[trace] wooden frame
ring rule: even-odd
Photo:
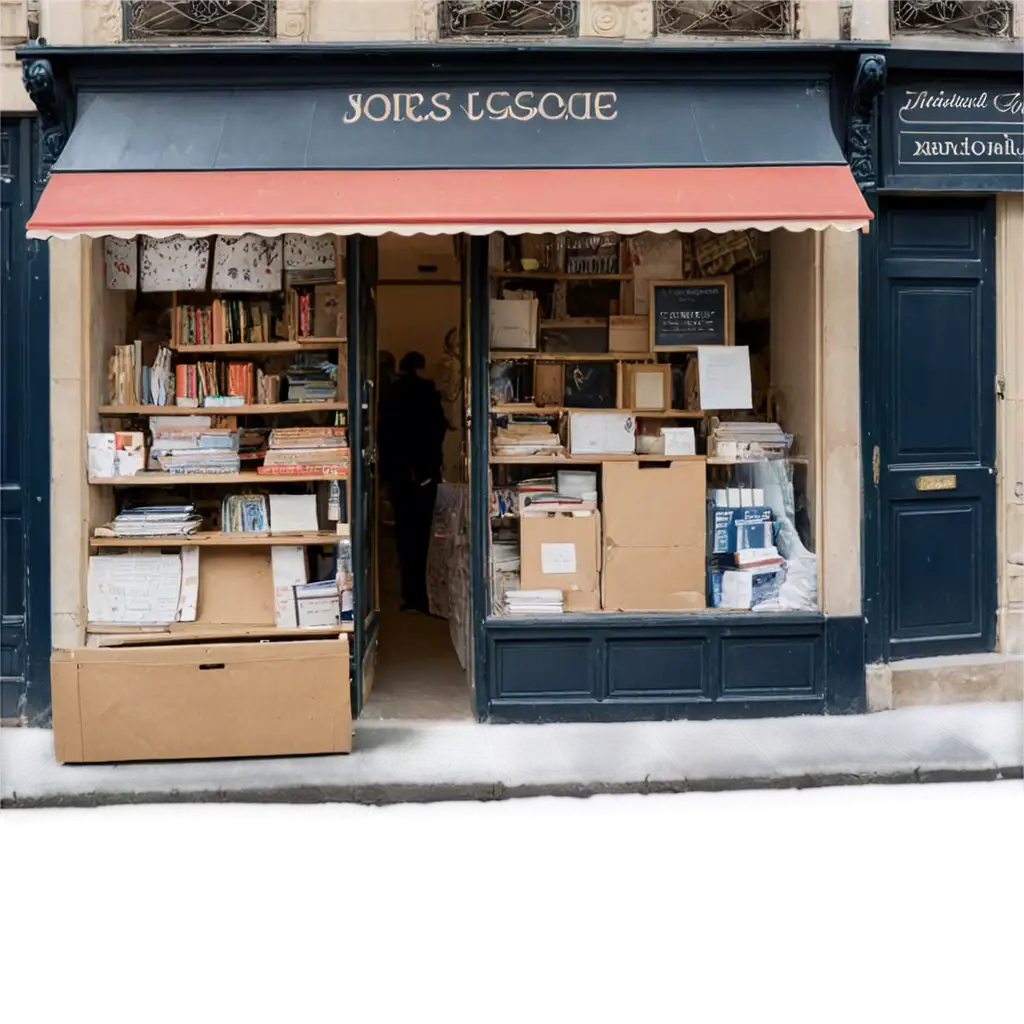
[[[655,299],[656,289],[660,287],[701,286],[722,286],[724,290],[724,330],[725,336],[724,345],[730,346],[735,344],[735,307],[734,280],[732,274],[719,277],[698,279],[658,280],[649,282],[649,310],[650,350],[652,354],[676,352],[692,352],[701,346],[693,344],[670,346],[656,346],[657,322]]]

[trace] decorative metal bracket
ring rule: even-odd
[[[45,185],[54,164],[60,155],[70,133],[71,121],[69,114],[71,108],[67,93],[55,76],[50,61],[44,58],[25,59],[22,65],[22,79],[26,90],[38,112],[39,142],[38,174],[36,184],[39,190]],[[28,45],[41,45],[46,41],[33,39]]]
[[[862,54],[859,59],[853,90],[847,130],[847,157],[855,180],[862,191],[876,187],[877,162],[876,101],[886,81],[886,61],[884,55],[872,54]]]

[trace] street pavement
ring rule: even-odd
[[[520,796],[591,796],[606,793],[646,793],[827,786],[862,783],[903,783],[1021,778],[1024,765],[1024,717],[1019,703],[997,703],[909,708],[859,716],[811,716],[737,721],[530,725],[483,725],[473,722],[358,722],[352,755],[108,765],[56,765],[51,732],[39,729],[0,730],[0,803],[6,807],[83,806],[124,803],[211,802],[318,802],[387,803],[501,799]]]

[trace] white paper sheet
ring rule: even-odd
[[[541,566],[543,574],[571,574],[576,572],[576,558],[575,545],[571,543],[541,543]]]
[[[308,582],[305,549],[301,547],[275,546],[272,550],[272,572],[275,595],[275,620],[278,628],[297,628],[297,617],[293,587]]]
[[[639,410],[649,409],[656,410],[663,410],[668,403],[665,393],[666,378],[663,373],[646,371],[639,369],[634,373],[634,400],[635,408]]]
[[[95,555],[90,557],[88,584],[88,618],[91,623],[104,624],[161,625],[175,621],[178,613],[182,579],[182,563],[179,554],[168,555],[152,553],[137,554]]]
[[[273,494],[269,496],[270,514],[270,530],[274,533],[294,533],[317,532],[318,524],[316,494]]]
[[[198,604],[199,576],[199,549],[195,547],[182,547],[181,552],[181,585],[176,620],[184,622],[194,622],[197,616]]]
[[[746,346],[700,346],[698,350],[698,368],[701,409],[714,411],[752,408],[752,389],[749,350]]]

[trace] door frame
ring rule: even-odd
[[[20,388],[25,400],[24,412],[31,414],[21,435],[23,475],[21,481],[23,494],[25,542],[24,649],[22,683],[18,697],[19,713],[32,724],[48,725],[50,714],[51,595],[50,558],[49,297],[49,243],[25,238],[25,226],[46,184],[46,166],[43,162],[38,121],[34,115],[4,115],[1,125],[14,141],[12,149],[11,183],[3,182],[5,191],[17,182],[19,193],[15,200],[12,246],[22,246],[22,283],[17,321],[25,344]]]
[[[889,201],[916,200],[922,203],[931,202],[937,207],[972,201],[982,207],[984,227],[987,233],[987,270],[992,301],[990,310],[983,314],[983,321],[991,330],[993,360],[997,359],[996,323],[998,295],[996,287],[996,197],[992,194],[881,190],[863,194],[874,216],[872,230],[860,239],[860,372],[863,517],[862,524],[862,603],[865,626],[865,663],[871,664],[891,661],[887,616],[889,607],[884,591],[881,490],[875,480],[875,446],[879,449],[881,465],[885,462],[886,414],[878,382],[885,363],[883,348],[883,321],[881,304],[882,236],[886,226],[885,214]],[[986,629],[992,633],[990,647],[994,647],[998,596],[997,592]],[[993,389],[987,409],[994,433],[997,413],[993,379]],[[997,560],[994,552],[989,569],[997,589]],[[993,509],[993,539],[997,528],[998,509]],[[997,471],[998,446],[993,449],[993,467]]]

